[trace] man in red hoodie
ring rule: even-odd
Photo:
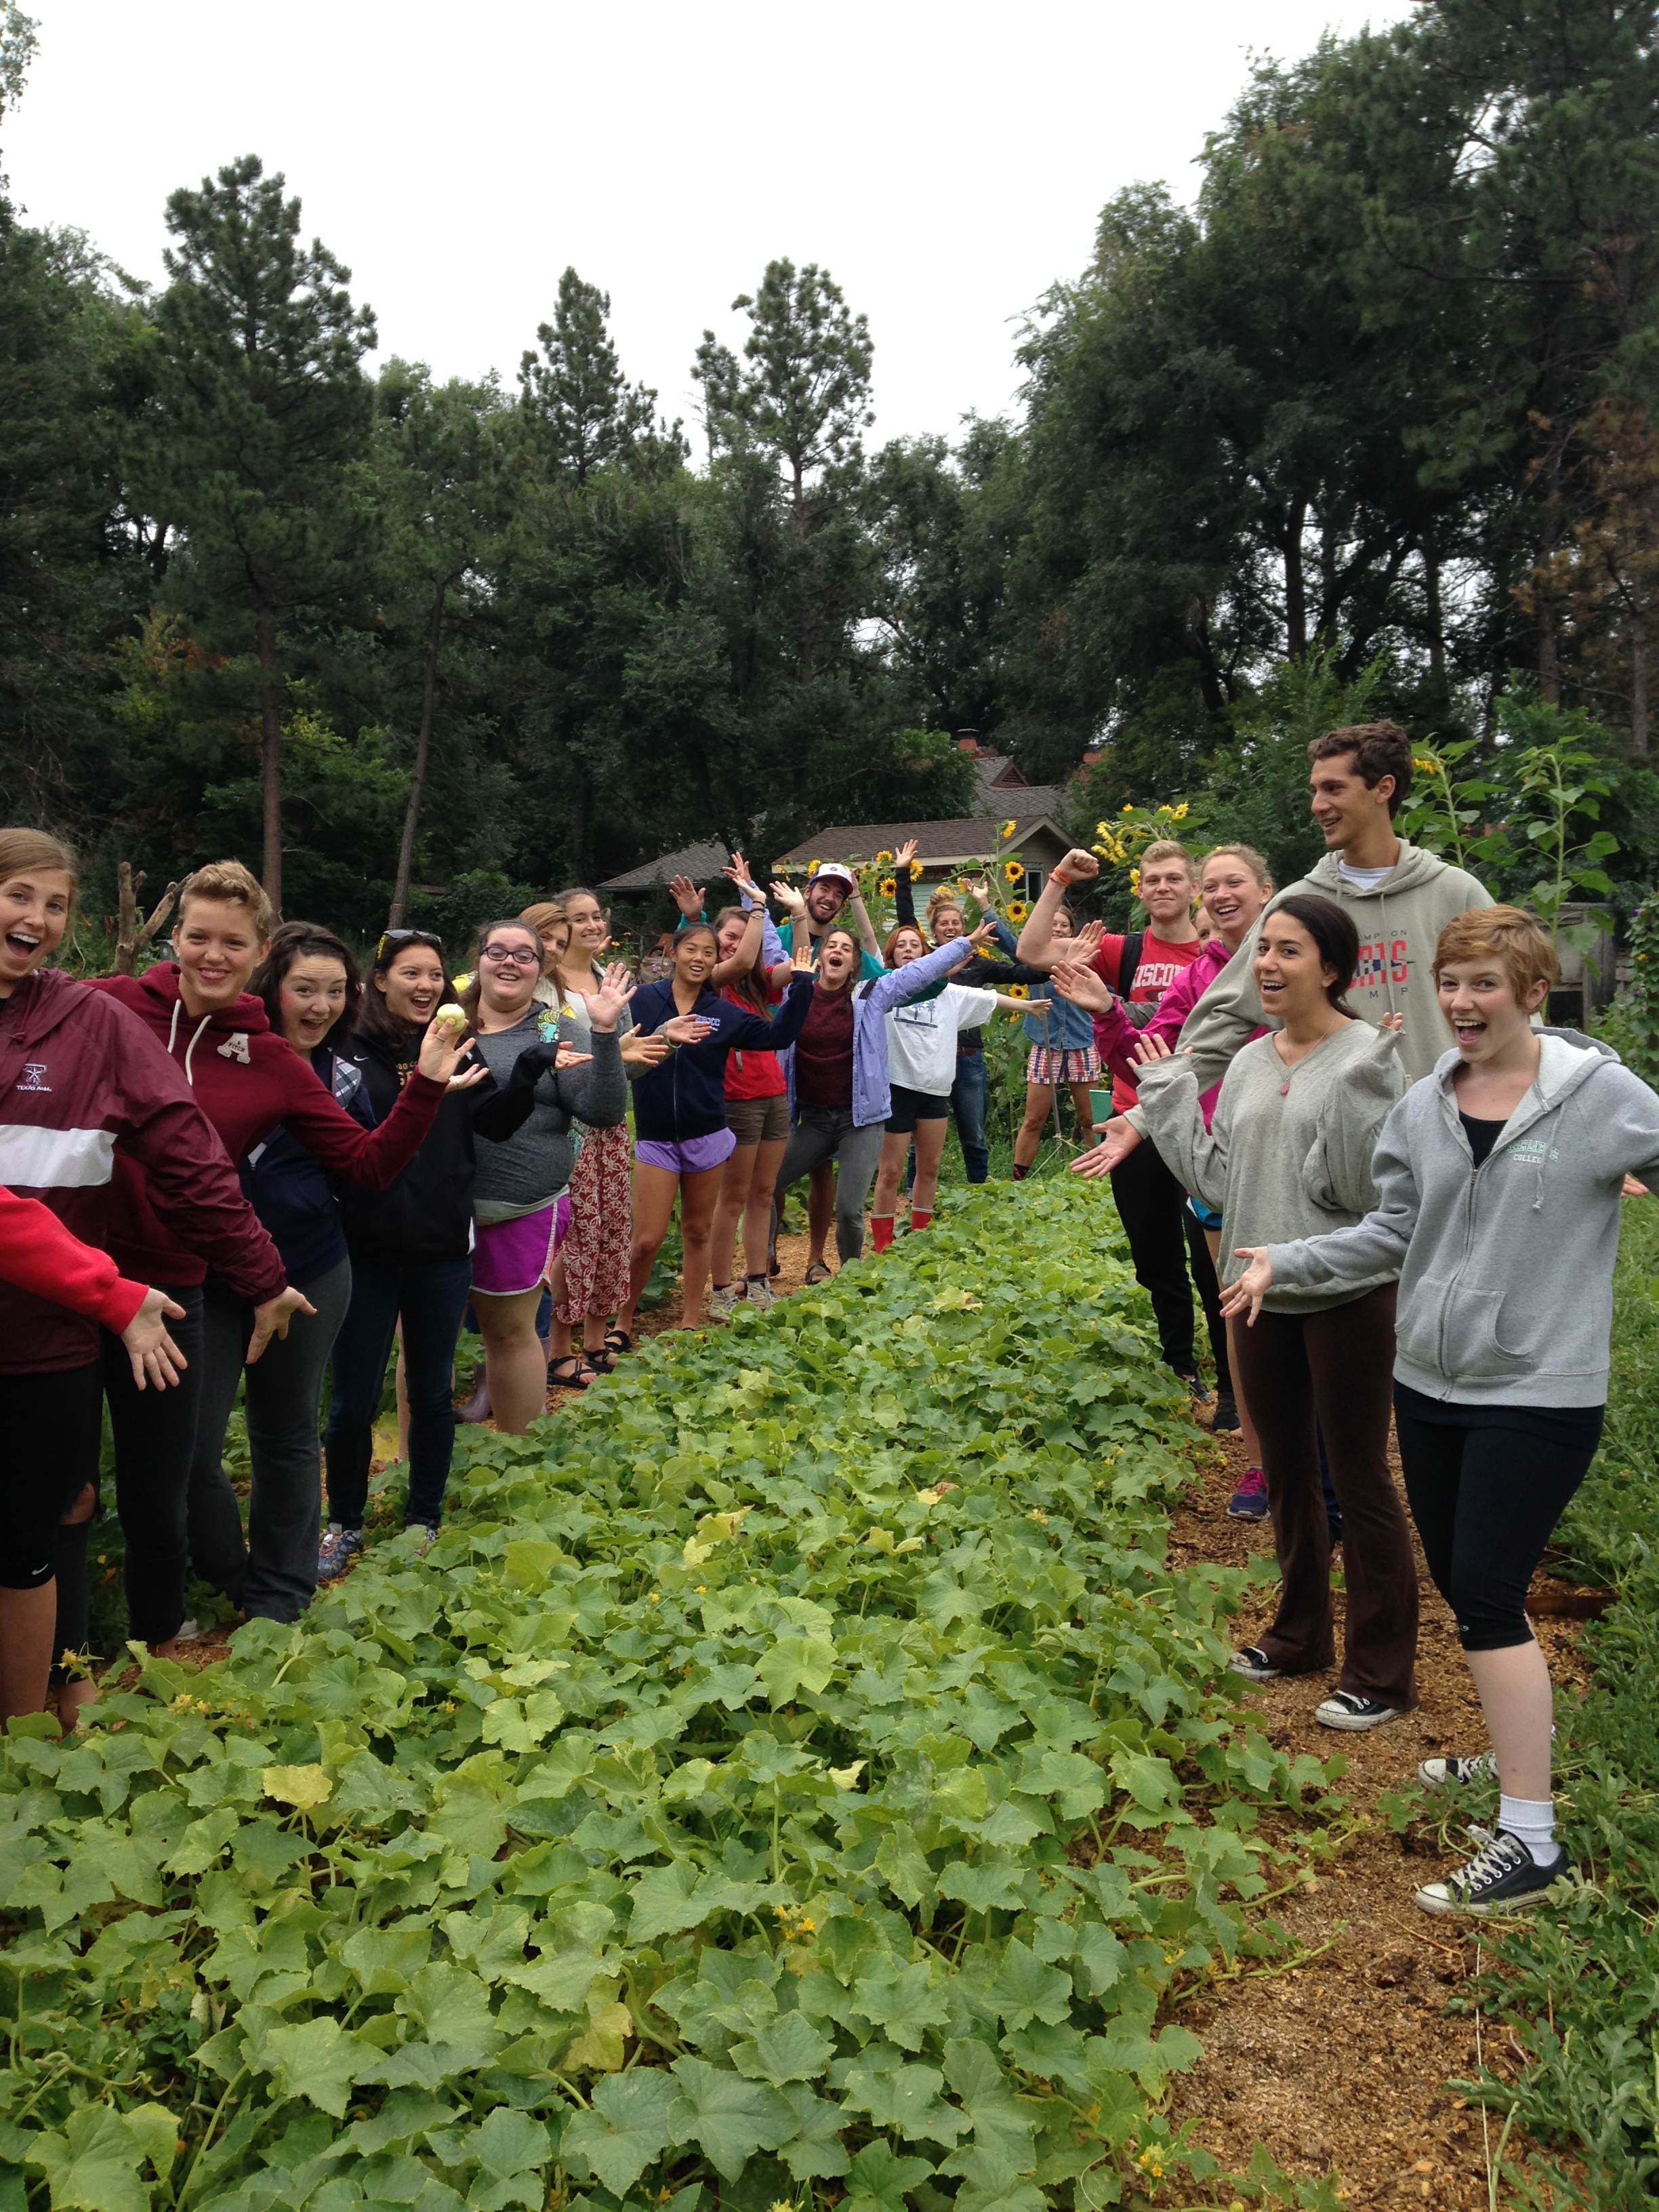
[[[286,1286],[281,1258],[245,1198],[231,1163],[180,1074],[144,1028],[113,1000],[40,965],[61,941],[73,906],[75,883],[72,859],[54,840],[31,830],[0,830],[0,1180],[20,1195],[36,1198],[84,1243],[103,1247],[115,1160],[128,1154],[141,1162],[157,1214],[237,1286],[256,1313],[251,1358],[305,1302]],[[97,1475],[106,1370],[98,1324],[27,1290],[0,1286],[0,1422],[15,1462],[37,1478],[16,1488],[0,1540],[0,1714],[39,1711],[46,1695],[57,1607],[54,1552],[60,1520]],[[132,1632],[154,1647],[167,1644],[181,1626],[185,1551],[182,1484],[175,1499],[125,1499]],[[133,1601],[135,1551],[142,1570],[156,1560],[174,1562],[177,1601]],[[130,1364],[122,1355],[127,1388],[137,1395]]]

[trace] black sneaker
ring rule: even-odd
[[[1406,1709],[1393,1708],[1382,1700],[1338,1690],[1316,1707],[1315,1718],[1321,1724],[1329,1728],[1348,1730],[1368,1730],[1403,1717]]]
[[[1210,1395],[1197,1372],[1176,1367],[1173,1370],[1187,1386],[1194,1405],[1202,1406],[1211,1403]]]
[[[1419,1763],[1418,1779],[1423,1786],[1433,1789],[1454,1788],[1496,1781],[1498,1773],[1495,1753],[1490,1750],[1479,1754],[1429,1759]]]
[[[1500,1830],[1467,1863],[1442,1881],[1429,1883],[1415,1891],[1414,1901],[1419,1908],[1434,1914],[1463,1913],[1476,1917],[1529,1911],[1556,1886],[1577,1885],[1579,1879],[1563,1850],[1553,1865],[1540,1868],[1527,1844],[1516,1836]]]
[[[1218,1388],[1211,1427],[1212,1434],[1237,1433],[1241,1426],[1234,1394],[1231,1387]]]
[[[1244,1647],[1233,1652],[1229,1662],[1230,1669],[1253,1681],[1262,1682],[1279,1679],[1281,1671],[1273,1666],[1264,1649],[1261,1647]]]

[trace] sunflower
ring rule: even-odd
[[[879,890],[882,896],[890,900],[895,896],[896,885],[895,878],[890,876],[882,879],[879,885]]]
[[[959,895],[969,895],[971,891],[971,886],[968,879],[964,877],[958,877],[956,887]]]
[[[1006,995],[1023,1000],[1029,997],[1029,987],[1023,983],[1013,983],[1006,988]]]
[[[883,848],[875,857],[875,865],[878,867],[891,865],[896,856],[891,850]]]
[[[1016,830],[1016,821],[1012,817],[1002,824],[1000,836],[1005,841],[1012,837]]]
[[[1173,809],[1173,818],[1177,821],[1185,820],[1188,812],[1188,803],[1183,800]]]
[[[1018,923],[1028,918],[1030,909],[1024,901],[1012,901],[1006,908],[1006,917],[1011,922]]]
[[[919,860],[913,860],[909,865],[909,876],[912,882],[920,881],[924,874],[923,864]]]
[[[1127,802],[1122,806],[1121,813],[1127,815],[1133,813],[1133,802]]]
[[[1018,883],[1024,878],[1025,871],[1022,864],[1015,860],[1010,860],[1005,864],[1003,872],[1006,878],[1010,884]]]
[[[813,859],[809,865],[809,875],[815,876],[823,864],[820,859]]]

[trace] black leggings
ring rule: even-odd
[[[1136,1278],[1151,1297],[1164,1360],[1180,1373],[1191,1375],[1196,1369],[1192,1286],[1195,1285],[1204,1311],[1219,1388],[1231,1387],[1225,1327],[1220,1317],[1217,1273],[1202,1230],[1186,1206],[1186,1193],[1149,1138],[1136,1146],[1110,1175],[1115,1200],[1126,1234]]]
[[[1460,1643],[1467,1651],[1510,1649],[1534,1640],[1525,1609],[1527,1594],[1552,1532],[1583,1479],[1597,1449],[1603,1408],[1497,1408],[1455,1406],[1426,1399],[1396,1383],[1395,1424],[1406,1490],[1431,1577],[1455,1617]]]
[[[21,1590],[44,1587],[54,1579],[60,1522],[88,1483],[97,1484],[102,1421],[102,1363],[96,1361],[76,1368],[42,1372],[0,1374],[0,1418],[15,1477],[0,1534],[0,1588]]]

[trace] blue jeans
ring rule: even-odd
[[[958,1054],[955,1079],[950,1096],[969,1184],[982,1184],[988,1180],[988,1152],[985,1135],[988,1105],[988,1078],[983,1050]]]
[[[437,1526],[453,1449],[453,1362],[472,1277],[471,1259],[401,1263],[353,1255],[351,1303],[333,1348],[330,1413],[325,1437],[329,1518],[350,1529],[362,1526],[373,1449],[373,1430],[398,1321],[402,1320],[406,1390],[410,1409],[409,1487],[405,1522]]]

